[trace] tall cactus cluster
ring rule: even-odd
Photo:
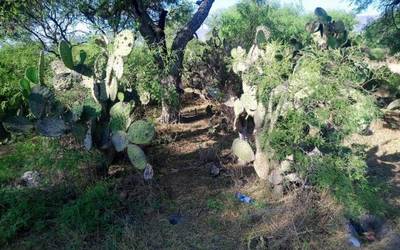
[[[333,20],[323,8],[319,7],[315,9],[314,13],[318,19],[307,24],[307,30],[311,33],[315,34],[314,38],[321,47],[326,48],[334,48],[332,49],[340,48],[348,44],[349,40],[348,36],[348,32],[343,21],[339,20]]]
[[[256,37],[250,51],[246,54],[245,50],[239,47],[231,51],[231,55],[233,59],[233,69],[236,74],[241,74],[243,81],[242,85],[243,93],[240,98],[236,99],[234,103],[234,110],[235,116],[234,127],[239,133],[239,137],[233,142],[232,149],[233,153],[241,160],[245,162],[253,162],[255,170],[260,178],[264,179],[268,179],[269,175],[271,169],[275,168],[278,162],[274,160],[272,156],[273,152],[265,152],[261,145],[261,134],[265,129],[269,130],[273,129],[282,110],[283,103],[285,98],[285,94],[282,89],[277,87],[274,91],[271,91],[267,107],[257,97],[258,91],[258,87],[250,82],[251,78],[248,76],[256,71],[256,74],[262,74],[262,70],[261,66],[258,62],[260,58],[266,58],[273,55],[268,55],[268,49],[265,49],[260,42],[260,36],[264,37],[263,41],[267,41],[269,37],[269,31],[264,27],[258,27],[256,33]],[[255,142],[256,152],[254,152],[249,142],[251,138],[249,137],[254,137]],[[279,100],[275,106],[276,96]]]
[[[362,84],[368,80],[368,70],[367,65],[362,64],[357,50],[350,48],[343,50],[321,50],[310,47],[300,51],[289,42],[285,45],[279,42],[269,41],[263,44],[259,42],[261,36],[268,40],[269,34],[267,28],[259,27],[253,45],[248,52],[240,47],[236,48],[231,51],[233,71],[241,76],[243,94],[232,103],[235,115],[234,127],[239,133],[239,138],[235,139],[232,146],[233,153],[243,162],[252,163],[258,176],[276,186],[282,185],[286,181],[291,182],[300,180],[294,170],[293,164],[297,157],[321,157],[320,151],[317,147],[323,146],[327,148],[340,144],[343,137],[352,133],[359,132],[376,116],[376,108],[372,99],[362,91]],[[352,59],[343,61],[343,57]]]
[[[27,69],[25,78],[21,82],[21,88],[29,103],[30,110],[36,121],[36,131],[45,136],[52,137],[58,137],[68,132],[79,134],[85,148],[89,150],[95,145],[104,150],[108,150],[112,148],[117,152],[127,152],[131,163],[139,170],[145,170],[145,177],[150,178],[153,171],[151,166],[147,161],[143,146],[150,144],[155,135],[155,127],[149,122],[144,120],[132,121],[131,115],[134,110],[135,104],[134,100],[125,101],[125,95],[123,91],[119,92],[118,81],[122,78],[124,70],[124,58],[130,54],[134,45],[134,33],[128,30],[124,30],[115,37],[113,44],[109,43],[106,37],[99,38],[95,42],[103,49],[96,59],[93,69],[84,64],[88,54],[82,49],[79,53],[79,60],[74,60],[72,46],[63,40],[59,45],[59,51],[62,62],[69,71],[79,76],[80,82],[76,82],[71,88],[57,90],[53,92],[43,83],[43,53],[41,55],[38,69],[34,68]],[[12,119],[16,124],[8,123],[9,127],[15,127],[14,131],[24,128],[31,129],[26,123],[28,119]]]

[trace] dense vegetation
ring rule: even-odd
[[[245,0],[208,18],[209,31],[205,39],[195,39],[195,32],[205,20],[214,1],[150,1],[45,1],[5,1],[0,4],[0,56],[0,246],[11,248],[123,249],[192,248],[229,248],[239,244],[250,249],[274,248],[319,249],[325,239],[335,243],[334,234],[347,230],[342,221],[356,221],[364,215],[380,216],[398,228],[397,206],[387,201],[395,191],[379,174],[372,174],[371,151],[352,137],[369,135],[371,124],[384,120],[387,127],[399,126],[400,72],[395,73],[391,67],[400,64],[396,5],[370,24],[361,32],[355,32],[356,14],[317,8],[314,13],[304,13],[301,5],[281,5],[277,2]],[[238,191],[243,189],[268,193],[251,201],[242,199]],[[293,205],[302,203],[307,211],[299,209],[300,217],[283,222]],[[207,243],[197,235],[223,233],[229,227],[235,230]],[[85,36],[74,28],[84,23],[92,30]],[[181,223],[189,225],[190,230],[174,231],[173,226]],[[353,1],[363,9],[372,1]],[[370,238],[360,235],[360,242],[371,243]],[[202,172],[211,165],[209,177]],[[243,231],[231,238],[237,227]],[[202,223],[198,228],[190,220]],[[202,118],[208,121],[203,129]],[[54,17],[65,17],[64,22]],[[220,189],[227,184],[231,189]],[[284,211],[276,217],[275,211]]]

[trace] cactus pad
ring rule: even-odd
[[[247,114],[251,115],[255,114],[254,113],[257,109],[258,105],[257,101],[256,96],[251,95],[247,94],[243,94],[240,99],[247,113]]]
[[[30,81],[24,78],[25,79],[21,79],[19,83],[20,83],[20,85],[23,95],[25,98],[29,98],[29,95],[31,91]]]
[[[114,73],[117,79],[121,79],[123,75],[124,68],[124,64],[123,59],[121,56],[117,56],[113,57],[110,57],[114,59],[112,63],[112,67],[114,71]]]
[[[326,11],[322,8],[321,7],[317,7],[314,12],[315,15],[319,17],[326,17],[328,15]]]
[[[146,168],[147,164],[147,159],[145,154],[142,149],[138,146],[136,145],[130,144],[127,146],[127,150],[128,156],[130,160],[134,167],[140,170],[144,170]]]
[[[72,49],[70,45],[65,41],[61,41],[59,45],[59,51],[61,58],[63,62],[66,67],[73,70],[74,68],[74,63],[72,53]]]
[[[134,35],[132,31],[128,30],[124,30],[117,35],[114,42],[114,54],[118,56],[125,56],[129,55],[132,50],[134,43]]]
[[[34,67],[30,67],[26,69],[25,76],[29,81],[35,84],[38,84],[39,82],[38,70]]]
[[[41,118],[44,114],[51,98],[53,97],[52,94],[48,88],[38,85],[36,85],[32,87],[30,95],[28,100],[30,109],[33,115],[37,118]]]
[[[241,160],[248,162],[254,161],[255,157],[253,150],[248,142],[244,140],[238,138],[236,139],[235,139],[232,145],[232,150],[235,155]]]
[[[116,151],[118,152],[122,152],[127,147],[128,143],[127,133],[123,131],[117,131],[113,133],[111,140],[114,146]]]
[[[128,132],[128,138],[130,142],[141,145],[146,145],[150,143],[153,139],[155,135],[155,130],[154,125],[149,122],[144,120],[140,120],[131,124],[131,125]]]
[[[234,113],[237,118],[241,113],[245,112],[244,111],[244,107],[241,101],[239,100],[241,99],[237,99],[236,101],[235,99],[234,106]]]
[[[113,101],[115,101],[118,91],[118,84],[117,80],[115,76],[114,75],[109,83],[110,84],[106,84],[106,92],[108,97]]]
[[[110,129],[115,132],[121,130],[121,131],[125,131],[128,129],[131,122],[130,115],[132,108],[131,104],[122,102],[118,102],[111,108],[110,113],[110,118],[111,116],[110,123]]]
[[[38,77],[39,83],[40,85],[44,85],[44,76],[45,72],[44,57],[44,51],[42,50],[40,54],[38,65]]]

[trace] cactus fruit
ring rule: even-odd
[[[144,170],[148,164],[146,156],[142,149],[138,146],[136,145],[130,144],[127,146],[127,150],[128,156],[130,160],[134,167],[140,170]]]
[[[128,132],[128,138],[131,143],[133,143],[141,145],[146,145],[150,143],[153,139],[155,135],[155,130],[154,125],[149,122],[144,120],[140,120],[131,124],[131,125]]]
[[[128,143],[127,133],[123,131],[115,131],[117,132],[113,132],[111,140],[114,146],[116,151],[118,152],[122,152],[127,147]]]
[[[246,162],[250,162],[254,161],[255,157],[253,150],[248,142],[244,140],[238,138],[236,139],[235,139],[232,145],[232,150],[235,155],[241,160]]]
[[[72,49],[70,45],[65,41],[64,40],[60,42],[59,47],[59,51],[61,58],[63,62],[66,67],[72,70],[74,70],[74,63],[72,53]]]

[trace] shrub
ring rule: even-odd
[[[361,88],[370,76],[368,66],[363,61],[363,54],[356,48],[349,48],[322,50],[311,47],[298,51],[289,45],[272,41],[265,45],[254,43],[248,54],[240,48],[232,50],[234,70],[242,76],[244,93],[235,103],[236,120],[243,120],[235,124],[241,136],[233,145],[233,151],[241,160],[254,161],[254,167],[261,178],[271,180],[274,185],[283,183],[275,176],[280,175],[284,181],[285,175],[293,170],[316,186],[331,191],[337,199],[345,205],[349,214],[353,215],[380,207],[373,204],[382,204],[376,189],[371,185],[366,174],[366,164],[362,156],[350,147],[345,147],[342,142],[349,135],[363,131],[380,112],[373,98]],[[246,142],[246,138],[254,133],[256,151],[255,155],[247,149],[251,145]],[[282,170],[280,163],[292,155],[293,160],[291,170]],[[254,131],[248,130],[252,122]],[[241,147],[235,147],[239,139]],[[243,133],[243,127],[247,133]]]
[[[0,52],[1,56],[0,61],[0,119],[4,118],[5,115],[13,115],[23,104],[23,98],[19,82],[21,78],[25,73],[26,68],[37,65],[40,52],[40,46],[37,44],[27,44],[21,43],[19,44],[6,44],[0,47]]]

